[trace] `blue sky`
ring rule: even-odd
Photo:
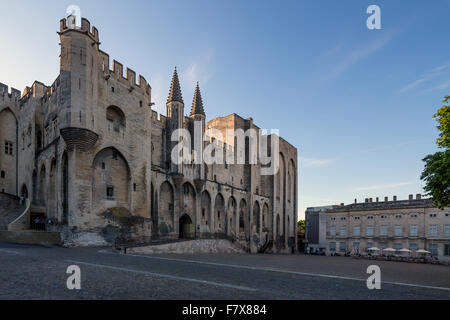
[[[37,80],[50,85],[57,76],[59,51],[57,31],[68,6],[74,4],[81,6],[82,13],[100,32],[101,49],[120,62],[146,77],[152,86],[156,111],[165,112],[165,103],[174,66],[178,66],[186,108],[190,108],[196,80],[200,81],[208,120],[235,112],[244,117],[252,117],[261,128],[280,129],[280,134],[299,149],[299,204],[301,218],[306,207],[332,204],[395,195],[402,199],[411,194],[421,193],[423,185],[419,178],[423,167],[422,158],[435,151],[436,125],[432,116],[440,106],[443,96],[450,93],[450,51],[448,15],[450,4],[449,0],[417,1],[373,1],[355,0],[337,1],[191,0],[169,1],[2,1],[0,15],[2,38],[0,50],[0,82],[21,89]],[[372,4],[380,5],[382,17],[382,30],[368,30],[366,8]]]

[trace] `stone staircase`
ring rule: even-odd
[[[20,203],[20,199],[15,196],[3,193],[0,193],[0,230],[8,230],[8,225],[18,218],[24,211],[26,207]]]

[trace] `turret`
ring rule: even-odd
[[[96,105],[95,97],[97,90],[97,84],[96,79],[99,60],[98,50],[99,48],[99,38],[97,29],[94,26],[91,30],[90,23],[87,19],[82,18],[82,23],[81,27],[70,28],[65,18],[60,21],[60,46],[61,44],[60,67],[61,91],[64,97],[59,108],[59,117],[61,133],[69,149],[73,149],[74,146],[81,150],[87,150],[94,146],[98,137],[92,130],[92,119]],[[68,19],[74,18],[71,15]]]
[[[202,121],[203,127],[204,129],[206,115],[205,114],[202,98],[199,86],[199,84],[197,81],[197,85],[195,91],[191,110],[190,117],[196,121]]]
[[[167,149],[166,162],[169,161],[170,163],[170,168],[172,172],[176,172],[180,171],[180,167],[179,167],[171,161],[171,153],[173,149],[179,143],[176,141],[172,142],[171,140],[173,132],[178,129],[182,129],[184,126],[184,106],[179,79],[176,67],[175,67],[166,106],[167,108],[167,118],[166,127],[168,147]],[[181,130],[180,132],[180,139],[181,137]]]

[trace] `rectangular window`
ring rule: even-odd
[[[428,250],[430,251],[431,255],[436,256],[438,255],[438,244],[429,244],[429,248]]]
[[[410,236],[415,237],[419,236],[418,235],[418,229],[417,225],[411,225],[410,228]]]
[[[341,227],[340,230],[340,235],[342,236],[346,236],[346,227]]]
[[[353,249],[355,249],[359,250],[360,247],[360,243],[358,242],[354,242],[353,245]]]
[[[330,242],[330,251],[334,251],[332,252],[336,251],[336,242]]]
[[[367,236],[373,236],[374,234],[374,227],[367,227]]]
[[[353,235],[356,236],[360,236],[360,228],[361,227],[358,226],[354,227],[353,231]]]
[[[450,244],[445,244],[444,247],[444,255],[446,256],[450,256]]]
[[[394,233],[396,237],[398,237],[402,236],[402,227],[398,225],[396,227],[395,225]]]
[[[344,242],[340,242],[340,252],[346,252],[346,243]]]
[[[108,186],[106,191],[107,199],[113,200],[114,198],[114,187],[112,186]]]
[[[9,155],[13,155],[13,143],[9,141],[5,141],[5,154]]]
[[[384,243],[380,243],[380,249],[386,249],[387,248],[387,244],[383,242]]]
[[[366,249],[373,248],[374,247],[373,242],[368,242],[366,246]]]
[[[430,225],[429,228],[429,236],[432,237],[436,237],[437,235],[437,225]]]
[[[444,226],[445,233],[445,237],[450,237],[450,225],[448,224]]]
[[[417,251],[418,249],[418,244],[416,243],[411,243],[410,246],[409,250],[410,249],[412,251]]]
[[[394,248],[397,252],[398,254],[398,251],[402,249],[402,244],[400,243],[394,243]]]
[[[387,226],[381,226],[380,231],[380,236],[387,236]]]
[[[336,228],[335,227],[331,227],[330,230],[330,236],[336,236]]]

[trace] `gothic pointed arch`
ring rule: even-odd
[[[92,201],[94,206],[121,207],[129,209],[130,189],[131,175],[129,166],[127,161],[120,151],[112,147],[108,147],[98,152],[93,161],[92,168]]]
[[[196,204],[196,194],[194,186],[189,182],[185,182],[182,187],[182,212],[179,214],[187,214],[193,222],[195,220]]]
[[[119,133],[124,131],[126,127],[126,120],[125,113],[118,107],[114,105],[112,105],[107,108],[106,113],[106,118],[108,122],[108,129],[109,131],[113,131]]]
[[[204,190],[202,193],[201,198],[201,215],[200,220],[201,232],[204,233],[209,233],[213,232],[213,227],[211,224],[212,220],[211,213],[211,197],[208,191]]]
[[[239,220],[237,210],[237,206],[236,199],[232,196],[231,196],[228,201],[228,213],[227,234],[232,234],[237,235],[239,232],[239,224],[238,226]]]
[[[214,210],[215,218],[215,232],[221,234],[225,233],[226,218],[225,203],[224,197],[223,197],[221,193],[218,193],[215,200]]]
[[[159,235],[163,236],[167,236],[174,232],[174,189],[172,185],[171,185],[169,181],[165,181],[160,187],[159,198],[158,227]]]

